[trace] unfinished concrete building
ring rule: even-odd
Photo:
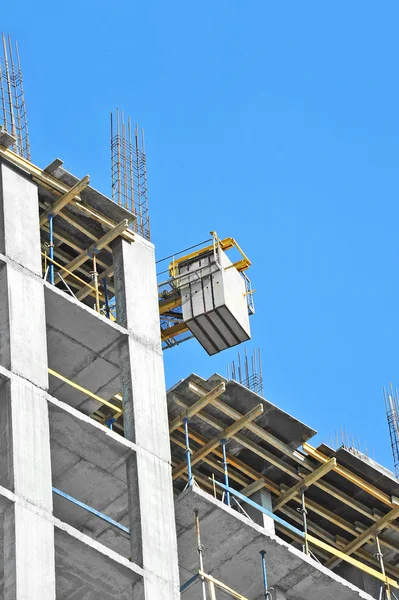
[[[146,170],[143,144],[118,117],[113,132],[113,200],[91,188],[88,177],[78,178],[65,170],[58,159],[42,170],[30,161],[19,93],[20,83],[8,58],[0,75],[19,101],[10,103],[0,135],[0,563],[0,599],[9,600],[222,600],[229,597],[244,600],[366,600],[399,597],[399,484],[393,475],[353,448],[312,447],[309,441],[317,432],[265,399],[258,388],[216,374],[206,379],[192,374],[165,391],[163,351],[193,336],[210,355],[250,339],[249,316],[254,311],[250,283],[245,271],[251,264],[234,239],[217,237],[168,262],[164,278],[157,280],[154,247],[149,240],[149,222],[146,201]],[[231,260],[226,253],[233,248],[241,257]]]

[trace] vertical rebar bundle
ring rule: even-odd
[[[16,42],[14,52],[10,36],[6,37],[3,32],[2,39],[3,56],[0,56],[0,121],[2,129],[13,136],[16,141],[11,147],[11,150],[30,161],[30,149],[27,119],[22,74],[17,43]],[[16,62],[14,62],[14,53],[15,53]]]
[[[116,109],[116,115],[111,114],[111,166],[112,188],[112,199],[120,205],[126,208],[137,217],[133,227],[136,232],[150,241],[150,224],[148,210],[147,174],[144,135],[144,129],[140,133],[137,123],[133,133],[130,116],[125,123],[124,113]]]
[[[228,367],[228,379],[233,379],[263,397],[263,385],[262,366],[260,349],[254,350],[252,356],[249,360],[245,348],[244,350],[244,360],[242,365],[240,352],[238,352],[238,359],[237,368],[234,360]]]
[[[385,402],[386,412],[389,429],[390,438],[396,478],[399,478],[399,404],[398,391],[393,389],[392,382],[388,393],[385,389],[383,389]]]

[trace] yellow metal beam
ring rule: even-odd
[[[76,197],[80,202],[80,198],[77,196],[90,184],[90,177],[87,175],[77,183],[64,194],[56,200],[54,204],[45,211],[40,217],[40,225],[43,225],[48,219],[49,215],[56,215],[70,202]]]
[[[248,423],[259,416],[263,413],[263,408],[262,403],[256,406],[240,419],[220,432],[216,437],[212,439],[204,446],[198,450],[192,455],[191,460],[192,467],[216,448],[223,439],[228,439],[235,435],[238,431],[247,426]],[[172,471],[173,479],[177,479],[187,468],[187,464],[185,460]]]
[[[182,302],[182,299],[180,295],[179,297],[168,300],[160,300],[159,303],[159,310],[160,314],[163,314],[179,306],[181,306]]]
[[[348,544],[344,548],[343,552],[348,555],[353,553],[372,537],[376,535],[381,531],[388,526],[389,523],[399,517],[399,506],[397,506],[382,517]],[[330,568],[332,568],[340,561],[335,559],[329,559],[325,565]]]
[[[219,396],[219,395],[225,391],[225,383],[221,382],[214,388],[205,396],[192,405],[187,409],[182,412],[174,419],[173,419],[169,425],[169,432],[171,433],[177,429],[183,422],[185,418],[189,419]]]
[[[399,588],[399,586],[396,581],[369,567],[363,563],[346,554],[313,536],[308,534],[307,537],[309,543],[312,544],[329,552],[339,559],[338,561],[343,560],[376,578],[391,586],[395,588]]]
[[[383,503],[391,507],[394,506],[390,497],[386,494],[377,488],[341,465],[337,464],[334,471],[349,481],[374,497]],[[305,452],[310,456],[320,462],[325,463],[328,461],[328,457],[318,450],[305,442],[302,446]]]
[[[183,320],[181,323],[177,323],[174,325],[161,330],[161,340],[164,341],[183,333],[184,333],[190,330],[189,329]]]
[[[329,472],[336,467],[337,462],[335,458],[333,458],[318,467],[317,469],[298,482],[279,497],[273,506],[274,513],[278,510],[303,490],[309,487]]]
[[[122,413],[122,409],[114,405],[90,391],[70,380],[64,376],[53,370],[48,367],[48,373],[53,376],[62,381],[86,395],[96,400],[102,404],[116,411],[115,417],[119,417]]]
[[[117,237],[127,229],[129,224],[127,219],[125,219],[120,223],[113,229],[109,231],[96,242],[93,244],[86,250],[76,257],[65,266],[61,275],[65,272],[72,271],[87,261],[91,253],[97,252],[103,248]]]

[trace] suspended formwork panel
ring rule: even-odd
[[[180,287],[182,302],[183,319],[192,333],[210,355],[212,355],[250,339],[250,332],[246,282],[244,277],[220,247],[215,247],[214,250],[179,265]]]

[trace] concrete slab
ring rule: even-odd
[[[55,535],[56,585],[57,599],[68,600],[109,600],[117,598],[121,600],[132,600],[132,587],[142,579],[143,575],[142,569],[91,538],[77,531],[65,523],[55,520]]]
[[[364,592],[324,567],[278,537],[268,534],[265,529],[255,524],[243,515],[223,504],[198,488],[194,487],[183,492],[175,501],[175,508],[178,540],[179,562],[182,583],[198,570],[198,560],[194,522],[194,509],[199,510],[201,530],[201,540],[204,551],[204,570],[251,600],[260,600],[263,596],[263,583],[259,552],[264,549],[267,554],[267,565],[269,586],[276,586],[286,593],[287,600],[368,600],[372,600],[372,596]],[[194,600],[198,598],[199,591],[198,587],[192,587],[181,597],[185,600]]]
[[[48,395],[53,486],[127,526],[128,526],[128,505],[126,475],[126,462],[137,450],[136,445],[122,437],[66,404]],[[81,508],[54,494],[53,499],[55,516],[80,530],[89,530],[94,539],[101,539],[102,543],[125,556],[129,556],[129,541],[113,527]]]
[[[122,386],[120,377],[119,354],[119,347],[128,334],[125,329],[105,318],[78,301],[45,282],[46,325],[47,329],[48,363],[50,368],[92,392],[107,400],[120,391]],[[86,414],[92,414],[100,405],[97,401],[89,398],[82,393],[50,375],[49,388],[50,394],[72,406],[77,407]]]
[[[239,412],[244,414],[260,403],[263,405],[263,414],[256,420],[256,424],[286,443],[295,450],[303,443],[315,435],[316,431],[241,384],[232,380],[228,381],[219,374],[215,374],[206,380],[192,373],[190,376],[170,388],[167,393],[168,403],[168,410],[170,418],[178,415],[182,409],[174,401],[174,394],[178,394],[185,402],[191,405],[200,398],[189,387],[189,383],[192,382],[209,391],[221,381],[226,382],[226,391],[219,397],[222,401]],[[210,437],[215,434],[214,430],[199,420],[194,422],[205,436]],[[230,425],[231,420],[210,405],[205,409]],[[256,439],[253,434],[247,433],[248,437]]]

